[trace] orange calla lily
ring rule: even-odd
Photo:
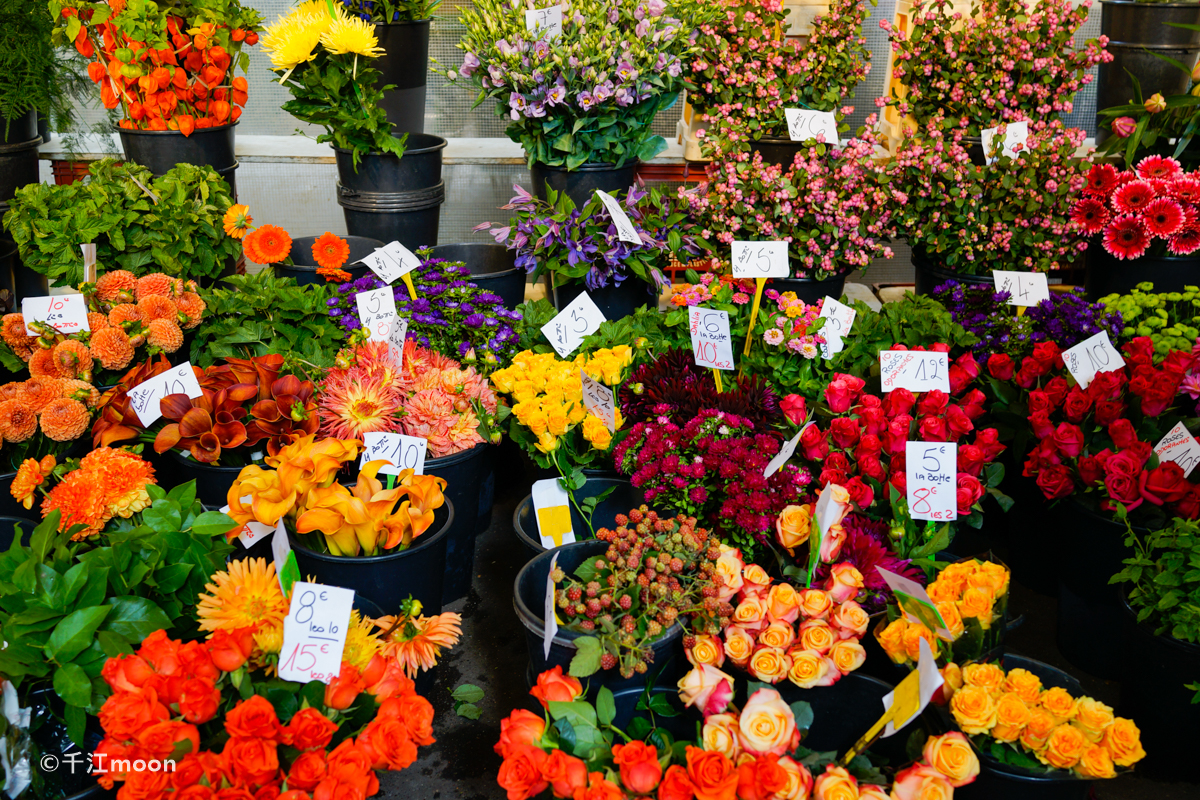
[[[254,464],[243,468],[229,490],[227,497],[229,508],[227,514],[241,526],[253,520],[267,525],[277,525],[280,519],[293,511],[297,505],[298,496],[295,488],[282,481],[278,472],[263,469]],[[243,503],[245,497],[250,499]]]

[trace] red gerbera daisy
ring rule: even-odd
[[[1200,249],[1200,230],[1193,228],[1187,228],[1168,238],[1167,243],[1167,248],[1173,255],[1180,256],[1188,255]]]
[[[1184,202],[1195,203],[1200,202],[1200,179],[1190,176],[1185,176],[1172,181],[1169,191],[1170,195]]]
[[[1142,218],[1149,233],[1155,236],[1169,236],[1180,230],[1186,221],[1184,211],[1178,202],[1168,197],[1158,197],[1145,206],[1142,212]]]
[[[1087,181],[1083,191],[1087,194],[1106,197],[1119,185],[1117,170],[1110,164],[1096,164],[1091,169],[1087,177]]]
[[[1093,198],[1083,198],[1076,205],[1073,211],[1072,220],[1082,231],[1089,235],[1099,233],[1112,217],[1101,201]]]
[[[1148,182],[1135,180],[1125,184],[1116,190],[1112,197],[1112,203],[1115,210],[1121,214],[1137,213],[1143,210],[1155,197],[1155,190]]]
[[[1152,155],[1141,160],[1136,167],[1137,175],[1144,179],[1156,178],[1161,179],[1168,179],[1180,175],[1183,171],[1179,162],[1173,158],[1156,155]]]
[[[1115,218],[1109,225],[1105,231],[1103,241],[1105,249],[1112,255],[1120,259],[1132,259],[1137,258],[1144,254],[1148,246],[1150,239],[1141,220],[1135,215],[1123,215]]]

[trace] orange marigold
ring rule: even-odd
[[[88,312],[87,317],[89,325],[89,329],[94,332],[110,326],[107,314],[96,312]]]
[[[311,248],[313,256],[319,266],[330,269],[340,268],[348,260],[350,253],[349,243],[331,232],[326,232],[315,240]]]
[[[0,434],[6,442],[23,442],[30,438],[37,430],[37,413],[27,405],[25,399],[13,399],[0,403]]]
[[[81,468],[70,473],[48,493],[41,506],[43,517],[55,510],[61,511],[59,531],[68,530],[77,525],[84,525],[83,529],[73,534],[71,540],[79,540],[98,533],[112,516],[107,512],[103,490],[92,474]]]
[[[149,324],[147,336],[147,341],[150,346],[157,347],[168,353],[175,353],[183,345],[183,334],[177,323],[170,319],[154,319]]]
[[[134,348],[128,335],[122,329],[114,327],[101,330],[93,335],[91,339],[91,349],[94,356],[100,363],[104,369],[113,370],[125,369],[134,357]]]
[[[187,291],[182,294],[175,301],[179,311],[184,314],[187,319],[183,327],[188,330],[195,327],[202,321],[206,307],[205,301],[195,292]]]
[[[59,398],[48,403],[43,409],[40,416],[40,423],[43,433],[52,440],[62,442],[75,440],[87,430],[90,420],[90,416],[85,405],[76,400],[68,398]]]
[[[67,339],[55,345],[52,351],[54,360],[61,376],[67,378],[74,378],[82,374],[90,374],[93,364],[93,358],[88,347],[77,340]]]
[[[171,298],[158,295],[150,295],[138,301],[137,308],[143,321],[148,323],[153,320],[160,319],[175,320],[178,312],[176,304]]]
[[[255,263],[267,265],[283,261],[290,253],[292,241],[289,235],[281,228],[271,225],[264,225],[246,236],[243,242],[243,249],[247,258]]]
[[[123,323],[130,321],[142,321],[142,316],[141,312],[137,306],[133,304],[120,304],[115,306],[109,311],[108,318],[109,324],[113,327],[121,327]]]
[[[30,378],[24,382],[23,402],[36,413],[40,413],[51,401],[63,397],[63,387],[62,382],[59,378],[42,377],[40,378]]]
[[[83,403],[89,408],[95,408],[99,401],[100,394],[97,388],[92,384],[81,380],[69,379],[62,380],[63,396],[71,398]]]
[[[28,335],[26,331],[24,319],[22,313],[11,313],[3,316],[0,328],[0,338],[14,350],[20,347],[25,348],[31,348],[36,338]]]
[[[159,296],[170,297],[182,291],[182,281],[161,273],[152,273],[137,279],[135,297],[139,301],[151,296]]]
[[[13,497],[28,510],[32,508],[36,489],[41,485],[56,466],[56,461],[54,455],[47,455],[39,461],[31,458],[23,461],[9,489]]]
[[[116,270],[100,276],[97,281],[96,296],[101,301],[107,303],[131,302],[135,296],[137,284],[137,279],[131,272],[124,270]]]
[[[54,358],[52,350],[38,347],[33,350],[28,363],[31,377],[60,377],[61,373]]]

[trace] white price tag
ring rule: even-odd
[[[1125,367],[1125,362],[1122,356],[1113,346],[1106,331],[1102,331],[1064,351],[1062,355],[1065,365],[1082,389],[1086,389],[1097,373],[1119,370]]]
[[[764,478],[769,478],[786,464],[787,461],[791,458],[795,451],[805,430],[813,423],[809,422],[801,428],[793,438],[784,443],[779,453],[773,457],[764,470]]]
[[[900,609],[909,621],[922,624],[947,641],[954,641],[953,637],[946,628],[944,620],[921,583],[876,566],[877,571],[892,592]]]
[[[408,320],[398,314],[393,320],[393,323],[388,334],[388,342],[391,347],[400,351],[401,357],[404,349],[407,332]]]
[[[361,292],[355,295],[361,324],[370,332],[369,341],[387,341],[398,317],[393,291],[390,286],[367,292]]]
[[[697,366],[728,370],[734,370],[734,359],[728,313],[722,310],[699,307],[691,307],[689,311],[689,326],[695,362]]]
[[[423,475],[428,443],[426,439],[402,434],[392,433],[366,432],[364,436],[364,447],[360,462],[360,470],[370,461],[385,460],[390,462],[392,466],[385,466],[378,470],[380,474],[398,474],[403,469],[414,469],[414,474]]]
[[[131,406],[144,426],[150,426],[162,416],[160,402],[165,397],[172,394],[184,394],[193,399],[204,396],[189,361],[147,380],[129,390],[128,395]]]
[[[823,358],[829,359],[835,354],[841,352],[844,347],[844,337],[849,334],[856,316],[856,310],[831,297],[825,296],[822,305],[822,311],[820,317],[827,320],[821,329],[820,333],[827,341],[821,345]]]
[[[339,675],[355,594],[352,589],[298,581],[293,586],[289,613],[284,622],[283,644],[279,659],[278,674],[281,679],[303,683],[318,680],[327,684]]]
[[[907,501],[911,518],[917,520],[949,521],[957,519],[957,445],[951,442],[906,442],[906,485]]]
[[[398,241],[394,241],[382,248],[378,248],[360,261],[365,264],[382,280],[389,285],[401,277],[419,266],[421,262],[419,258]]]
[[[642,244],[642,238],[618,200],[601,190],[596,190],[596,194],[600,199],[611,215],[618,232],[618,238],[622,241],[633,244]]]
[[[595,332],[606,319],[585,290],[580,293],[572,303],[540,329],[561,358],[567,358],[581,343],[583,339]]]
[[[734,241],[731,245],[731,261],[733,278],[786,278],[790,276],[790,269],[788,257],[788,243],[781,241]]]
[[[824,143],[835,145],[839,142],[837,121],[834,113],[818,111],[786,108],[785,112],[790,140],[800,142],[817,139],[818,135],[823,135]]]
[[[544,610],[544,658],[548,659],[553,639],[558,630],[555,608],[555,583],[552,576],[557,564],[558,553],[554,552],[547,578],[546,596]]]
[[[950,390],[948,374],[948,354],[928,351],[898,351],[886,350],[879,353],[882,390],[887,393],[899,388],[904,388],[914,393],[939,390],[949,394]]]
[[[274,563],[278,579],[283,586],[283,571],[291,549],[285,522],[281,516],[272,536],[271,544]]]
[[[1015,157],[1024,149],[1029,133],[1029,124],[1026,120],[1021,122],[1011,122],[1007,124],[1001,156]],[[988,164],[994,163],[1000,156],[994,158],[990,155],[999,126],[981,130],[983,150]]]
[[[610,433],[615,433],[615,398],[613,390],[602,383],[592,378],[584,371],[580,370],[583,403],[586,409],[604,422]]]
[[[548,549],[576,541],[570,514],[570,499],[566,490],[562,488],[557,478],[538,480],[532,484],[531,495],[541,544]]]
[[[255,520],[251,520],[244,524],[238,535],[239,541],[245,548],[249,548],[274,530],[271,526],[259,522]],[[246,504],[252,502],[253,497],[249,495],[241,498],[241,503]],[[228,514],[230,506],[226,505],[219,509],[221,513]]]
[[[1178,422],[1155,446],[1154,451],[1159,457],[1160,462],[1170,461],[1176,463],[1183,469],[1186,478],[1200,461],[1200,444],[1190,433],[1183,422]]]
[[[30,322],[44,322],[60,334],[68,335],[90,330],[87,315],[87,306],[85,297],[81,293],[23,298],[22,312],[26,327],[26,334],[39,337],[40,333],[31,327]]]
[[[554,39],[560,37],[563,31],[563,9],[559,4],[545,8],[525,10],[525,22],[527,30],[533,33],[536,39]]]
[[[1010,293],[1008,305],[1028,307],[1035,306],[1042,301],[1050,299],[1047,277],[1044,273],[994,270],[993,278],[996,291]]]

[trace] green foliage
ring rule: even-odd
[[[1133,528],[1123,514],[1119,514],[1127,527],[1126,546],[1133,549],[1135,555],[1124,560],[1125,568],[1111,579],[1111,583],[1130,584],[1127,600],[1136,613],[1139,622],[1147,623],[1156,635],[1167,636],[1195,644],[1200,643],[1200,523],[1177,517],[1172,519],[1167,527],[1149,532],[1143,536]]]
[[[442,0],[377,0],[372,3],[359,3],[359,7],[371,15],[371,21],[378,24],[423,20],[431,18]]]
[[[1163,356],[1173,350],[1190,351],[1200,335],[1200,286],[1184,286],[1182,292],[1154,293],[1151,281],[1137,284],[1127,295],[1112,294],[1098,300],[1109,310],[1120,313],[1125,323],[1120,339],[1127,341],[1135,337],[1148,336],[1153,340],[1156,354]]]
[[[344,343],[341,331],[327,314],[327,301],[332,295],[332,287],[323,283],[300,286],[291,277],[276,277],[270,268],[253,275],[231,276],[223,280],[224,285],[202,293],[208,306],[206,318],[197,329],[191,352],[191,364],[207,368],[222,358],[258,356],[277,353],[285,356],[285,369],[315,380],[332,365],[339,349]]]
[[[55,55],[50,45],[50,33],[52,22],[46,4],[37,0],[3,0],[0,4],[0,116],[4,121],[4,133],[7,137],[11,122],[20,118],[32,109],[45,113],[49,112],[54,98],[54,81],[49,79],[54,74],[56,65]]]
[[[459,716],[474,720],[480,719],[481,711],[476,704],[484,698],[484,693],[481,688],[472,684],[463,684],[451,691],[455,713]]]
[[[670,350],[690,347],[690,337],[687,331],[686,312],[681,323],[675,311],[665,316],[655,308],[642,307],[633,314],[617,320],[607,320],[592,334],[584,339],[573,355],[580,354],[590,355],[599,349],[610,349],[623,344],[633,347],[634,367]],[[539,353],[555,352],[541,329],[559,313],[547,299],[535,301],[527,301],[516,308],[523,318],[512,325],[519,337],[518,348]]]
[[[28,267],[52,280],[53,286],[78,286],[84,278],[81,243],[96,243],[99,272],[125,268],[137,276],[157,271],[188,280],[218,275],[240,251],[239,241],[223,234],[223,216],[232,203],[228,185],[213,168],[182,163],[157,178],[142,166],[105,159],[90,166],[90,181],[61,186],[36,182],[18,190],[3,223],[18,246],[22,262]]]

